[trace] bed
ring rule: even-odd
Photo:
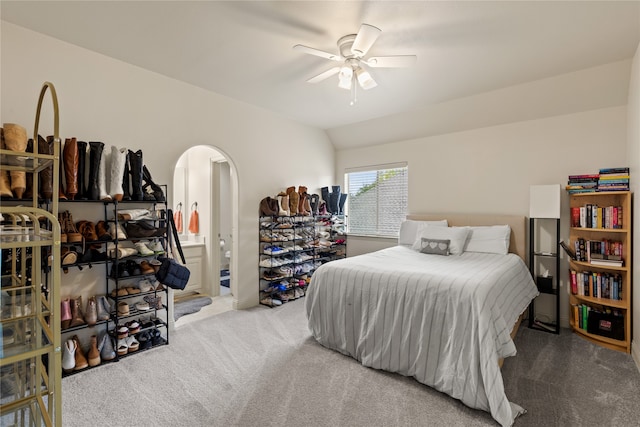
[[[407,244],[407,232],[397,246],[324,264],[314,273],[305,299],[309,330],[321,345],[357,359],[365,366],[410,376],[423,383],[462,401],[467,406],[487,411],[503,426],[509,426],[524,409],[508,400],[505,394],[500,367],[500,359],[517,354],[511,335],[521,315],[538,292],[524,261],[525,217],[474,215],[409,215],[407,223],[423,222],[427,225],[443,219],[448,220],[448,230],[437,233],[462,232],[464,228],[489,229],[494,225],[509,226],[503,253],[483,253],[456,248],[457,253],[446,256],[420,252],[420,235],[423,246],[437,239],[426,239],[436,231],[425,226],[409,236],[414,242],[414,248]],[[453,242],[460,237],[456,234],[447,250],[453,252]],[[471,248],[470,237],[466,234],[464,245]]]

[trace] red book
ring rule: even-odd
[[[580,225],[580,208],[578,207],[572,207],[571,210],[571,227],[579,227]]]

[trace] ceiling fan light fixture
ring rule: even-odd
[[[338,74],[339,80],[338,87],[349,90],[350,88],[351,90],[351,85],[353,74],[353,70],[350,66],[345,66],[340,69],[339,76]]]
[[[373,88],[377,86],[377,84],[368,71],[364,70],[364,69],[360,67],[356,70],[356,74],[358,82],[363,89],[366,90]]]

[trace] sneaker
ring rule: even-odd
[[[155,241],[148,244],[147,243],[148,248],[156,254],[161,254],[165,253],[164,247],[163,247],[161,242],[159,241]]]
[[[153,250],[152,250],[147,246],[149,242],[143,240],[136,243],[135,242],[135,246],[141,256],[151,256],[155,254]]]

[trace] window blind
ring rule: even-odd
[[[383,166],[366,170],[359,170],[346,173],[345,177],[346,185],[349,196],[347,206],[348,230],[349,234],[391,237],[397,237],[400,225],[406,216],[408,201],[408,169],[406,165],[398,167]]]

